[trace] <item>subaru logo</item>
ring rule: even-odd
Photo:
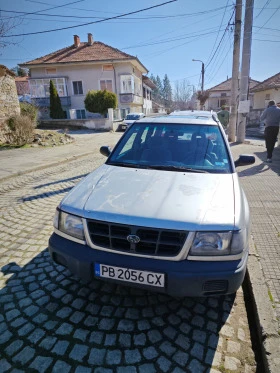
[[[140,238],[136,235],[128,235],[127,237],[127,241],[133,244],[136,244],[140,242]]]

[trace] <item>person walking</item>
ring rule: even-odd
[[[265,141],[267,152],[267,158],[266,162],[271,164],[272,160],[272,155],[279,131],[280,119],[280,108],[277,107],[275,102],[276,101],[273,100],[269,101],[268,106],[261,115],[260,120],[265,122]]]
[[[221,109],[217,114],[219,120],[223,126],[223,127],[226,131],[227,127],[227,126],[229,122],[229,111],[226,110],[224,105],[220,107],[222,108]]]

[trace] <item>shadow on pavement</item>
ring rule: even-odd
[[[80,178],[82,178],[88,175],[88,173],[84,173],[86,174],[79,175],[77,176],[64,179],[63,179],[56,181],[44,184],[39,185],[34,187],[34,189],[38,189],[52,185],[55,185],[63,182],[67,182],[76,180]]]
[[[135,365],[142,372],[170,372],[180,368],[187,372],[209,372],[212,365],[220,369],[223,365],[222,354],[230,338],[242,324],[242,316],[231,311],[235,304],[236,295],[205,298],[189,298],[181,299],[95,280],[89,283],[85,283],[75,277],[65,268],[52,262],[46,249],[21,268],[14,261],[2,267],[2,271],[8,278],[4,287],[0,292],[0,341],[2,360],[9,366],[27,371],[54,372],[52,371],[69,371],[77,366],[93,373],[93,368],[99,367],[112,372],[123,371],[136,372]],[[254,356],[249,359],[254,362]]]

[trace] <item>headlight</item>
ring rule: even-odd
[[[77,238],[83,240],[85,239],[83,225],[82,219],[80,217],[76,216],[60,211],[59,214],[58,225],[58,229],[63,232],[69,235]]]
[[[233,233],[231,245],[231,254],[238,254],[240,253],[248,247],[249,237],[249,230],[247,229],[242,229],[244,230],[234,231]]]
[[[230,246],[232,235],[232,230],[227,232],[197,232],[194,239],[189,255],[200,256],[218,256],[227,255],[231,254]]]

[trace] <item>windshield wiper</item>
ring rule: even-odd
[[[116,166],[122,167],[139,168],[148,168],[144,165],[134,164],[133,163],[119,162],[111,162],[106,164]]]
[[[146,167],[150,169],[167,170],[185,172],[203,173],[209,173],[209,171],[205,170],[198,169],[185,167],[186,166],[184,166],[166,165],[150,165]]]

